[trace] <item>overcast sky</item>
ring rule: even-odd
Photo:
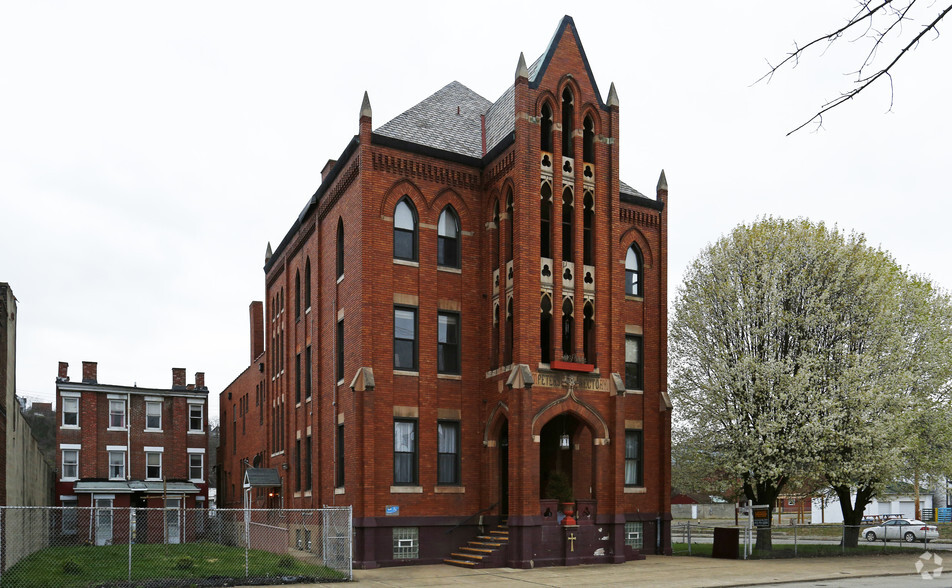
[[[893,111],[886,83],[827,116],[823,130],[784,135],[847,86],[866,45],[846,42],[778,74],[770,84],[754,84],[773,59],[844,20],[856,3],[852,0],[682,2],[633,0],[584,4],[576,2],[161,2],[43,2],[32,0],[0,4],[0,281],[9,282],[18,300],[17,392],[32,399],[53,399],[57,361],[68,361],[72,379],[80,379],[82,360],[99,361],[99,382],[168,388],[173,366],[206,373],[215,418],[218,394],[249,363],[248,304],[264,297],[263,262],[268,241],[276,247],[319,184],[322,165],[339,155],[357,130],[361,97],[368,90],[376,128],[455,79],[493,101],[512,83],[520,51],[530,63],[544,51],[563,14],[572,14],[603,98],[614,81],[621,104],[621,178],[651,196],[662,168],[669,182],[669,277],[672,300],[687,264],[708,244],[740,224],[762,216],[805,217],[863,233],[910,269],[952,287],[949,240],[950,200],[950,38],[931,36],[895,70]]]

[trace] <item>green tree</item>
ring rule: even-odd
[[[772,510],[776,499],[791,479],[809,479],[826,462],[837,434],[836,424],[849,421],[854,384],[867,380],[882,365],[873,360],[890,339],[895,323],[895,286],[901,271],[887,254],[866,245],[861,235],[845,233],[803,220],[766,219],[735,228],[731,234],[704,249],[688,270],[676,300],[671,330],[672,390],[682,429],[707,449],[712,466],[740,479],[747,498]],[[770,528],[758,530],[757,549],[771,548]],[[856,405],[873,411],[877,403]]]

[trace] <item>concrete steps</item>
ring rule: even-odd
[[[443,560],[445,564],[466,568],[479,568],[490,567],[495,555],[499,555],[508,544],[508,528],[504,525],[500,525],[495,529],[486,534],[480,535],[449,555],[451,556]]]

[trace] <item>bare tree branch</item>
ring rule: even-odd
[[[795,67],[801,58],[811,47],[824,42],[831,45],[846,33],[862,24],[866,24],[866,31],[851,42],[866,38],[871,40],[872,46],[860,66],[856,71],[855,87],[822,105],[816,113],[802,124],[787,133],[788,136],[813,123],[822,129],[823,115],[833,109],[854,98],[882,77],[888,78],[890,86],[890,111],[894,100],[892,70],[900,60],[916,47],[923,36],[931,31],[938,35],[938,24],[952,9],[952,3],[940,9],[932,20],[910,40],[903,45],[886,65],[872,73],[867,73],[882,48],[887,37],[892,34],[902,37],[902,27],[905,22],[912,20],[909,13],[918,0],[907,0],[898,7],[893,6],[894,0],[884,0],[871,7],[872,0],[862,0],[858,11],[842,26],[826,34],[816,38],[802,46],[795,44],[795,49],[774,66],[768,61],[769,71],[755,82],[770,81],[775,73],[781,68],[788,65]],[[890,18],[888,25],[883,29],[875,28],[873,21],[877,15]]]

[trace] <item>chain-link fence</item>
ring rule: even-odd
[[[935,530],[927,531],[919,526],[905,528],[900,532],[888,533],[886,529],[874,525],[851,526],[842,524],[789,524],[775,525],[770,528],[771,547],[769,551],[756,549],[757,529],[753,527],[748,534],[745,525],[689,522],[672,523],[672,552],[676,555],[711,556],[715,548],[715,529],[735,529],[737,534],[725,533],[722,537],[737,538],[737,555],[742,558],[747,553],[756,558],[816,557],[848,554],[906,552],[909,548],[924,550],[932,549],[934,543],[948,549],[952,535],[943,537],[942,532]]]
[[[173,586],[212,586],[343,581],[352,579],[352,515],[350,507],[297,510],[146,508],[99,507],[0,507],[0,587]]]

